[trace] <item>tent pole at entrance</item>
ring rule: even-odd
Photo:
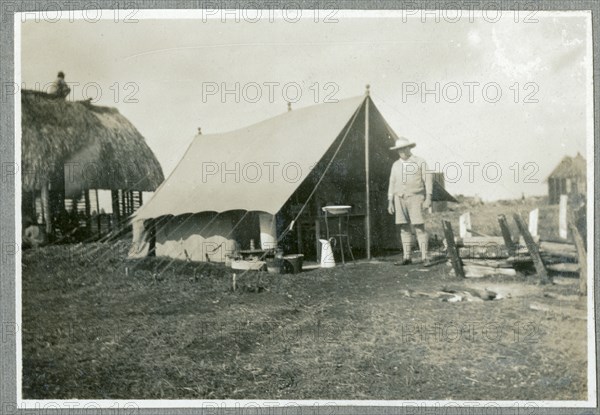
[[[370,185],[369,162],[369,103],[370,85],[366,85],[365,112],[365,181],[366,203],[365,229],[366,237],[366,253],[367,259],[371,259],[371,239],[370,206]]]

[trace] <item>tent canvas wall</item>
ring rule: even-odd
[[[249,248],[249,239],[255,239],[257,246],[260,238],[258,216],[260,212],[276,215],[276,227],[279,235],[292,228],[280,242],[286,252],[312,255],[319,251],[315,243],[323,228],[321,207],[332,203],[353,205],[349,222],[351,244],[356,253],[367,257],[371,251],[399,248],[392,216],[387,214],[387,188],[390,169],[398,154],[388,149],[394,144],[395,135],[368,95],[290,111],[265,121],[228,133],[196,136],[178,165],[149,201],[133,217],[134,221],[151,221],[155,230],[156,255],[183,259],[206,260],[206,247],[217,243],[221,252],[213,254],[213,260],[225,260],[226,251],[236,247]],[[435,185],[434,200],[455,200],[440,186]],[[140,238],[136,235],[137,245],[132,248],[132,256],[142,256],[148,252],[147,246],[140,246]],[[369,169],[369,201],[366,196],[366,174],[367,150]],[[370,248],[367,243],[369,230],[366,223],[370,224]],[[368,131],[368,148],[365,144]]]

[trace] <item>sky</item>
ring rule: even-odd
[[[554,12],[485,14],[477,11],[445,12],[437,16],[415,12],[411,17],[404,13],[372,15],[324,11],[316,18],[314,12],[306,10],[299,14],[273,18],[267,11],[230,14],[223,12],[185,12],[185,18],[149,19],[139,13],[131,21],[115,15],[80,19],[30,18],[21,25],[21,87],[42,90],[62,69],[72,90],[68,100],[94,98],[95,104],[115,107],[135,125],[159,160],[166,176],[172,171],[201,126],[203,134],[225,132],[249,125],[285,112],[288,99],[294,108],[365,94],[365,84],[369,84],[373,101],[395,132],[417,143],[413,153],[427,160],[430,167],[446,173],[448,190],[453,194],[478,195],[486,201],[547,194],[547,176],[564,156],[580,153],[589,160],[586,137],[591,140],[591,60],[589,16],[583,13]]]

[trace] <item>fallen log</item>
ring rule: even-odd
[[[532,264],[533,260],[529,254],[527,253],[523,254],[521,254],[517,256],[512,256],[506,259],[508,261],[514,265],[521,265]]]
[[[579,273],[581,268],[579,264],[573,263],[558,263],[556,264],[551,264],[546,266],[547,270],[549,271],[561,273],[575,274]]]
[[[481,302],[485,301],[480,297],[474,296],[470,293],[465,291],[460,291],[462,292],[457,292],[452,294],[448,294],[440,297],[441,301],[453,303],[466,301],[467,302]]]
[[[505,260],[483,259],[467,259],[463,258],[464,265],[470,265],[485,266],[493,268],[512,268],[515,264],[507,259]]]
[[[579,256],[575,253],[565,252],[555,252],[541,251],[540,253],[548,262],[569,260],[573,262],[577,262]]]
[[[479,246],[471,246],[467,247],[459,248],[459,256],[462,258],[485,259],[505,259],[511,256],[509,250],[506,246],[495,244],[497,245]]]
[[[482,277],[490,275],[497,275],[516,276],[516,271],[511,268],[506,269],[504,268],[494,268],[490,267],[473,265],[465,266],[465,276],[475,278]]]
[[[547,252],[563,253],[567,252],[570,253],[577,254],[576,246],[574,244],[562,243],[553,242],[547,241],[540,241],[540,250]]]
[[[502,237],[490,236],[473,236],[469,237],[459,237],[455,238],[456,245],[459,247],[474,246],[504,245],[505,241]]]
[[[495,268],[487,266],[475,265],[469,265],[465,264],[463,267],[464,272],[464,276],[468,278],[480,278],[488,276],[495,275],[516,276],[517,274],[515,270],[511,268]]]
[[[557,276],[553,278],[553,284],[565,286],[578,284],[578,279],[566,277],[565,276],[561,277]]]
[[[507,241],[509,240],[512,242],[512,243],[509,249],[512,247],[516,248],[517,244],[513,242],[509,239],[510,235],[507,235],[507,237],[489,236],[474,236],[462,238],[458,237],[455,238],[455,242],[458,247],[480,246],[499,245],[506,246]],[[518,245],[522,246],[526,246],[524,238],[520,235]],[[532,237],[534,243],[541,244],[539,236],[535,236],[537,237]],[[548,243],[554,245],[570,245],[566,244]],[[573,249],[574,251],[574,246],[572,245]]]
[[[442,256],[436,257],[433,258],[430,258],[429,262],[425,264],[425,263],[421,265],[424,267],[429,267],[443,263],[447,261],[446,255]]]
[[[454,294],[462,294],[467,293],[472,296],[480,298],[487,301],[495,299],[497,297],[497,293],[493,291],[487,289],[469,288],[462,287],[461,289],[443,288],[442,291],[443,292]]]
[[[493,237],[490,235],[486,234],[476,231],[472,229],[467,229],[467,231],[471,233],[473,235],[481,237]]]

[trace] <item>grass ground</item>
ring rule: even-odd
[[[24,398],[83,399],[467,399],[512,400],[523,399],[585,399],[587,391],[586,300],[576,296],[576,285],[538,285],[534,277],[493,277],[480,280],[459,280],[450,275],[446,263],[425,270],[417,264],[406,267],[393,266],[393,257],[377,262],[303,272],[297,275],[246,274],[238,279],[238,290],[231,291],[232,271],[214,264],[169,263],[152,257],[138,262],[125,260],[128,244],[123,241],[111,244],[62,245],[26,251],[23,256],[22,304],[23,326],[23,394]],[[441,289],[462,289],[466,287],[485,287],[504,293],[506,298],[496,301],[451,303],[413,293],[434,293]]]

